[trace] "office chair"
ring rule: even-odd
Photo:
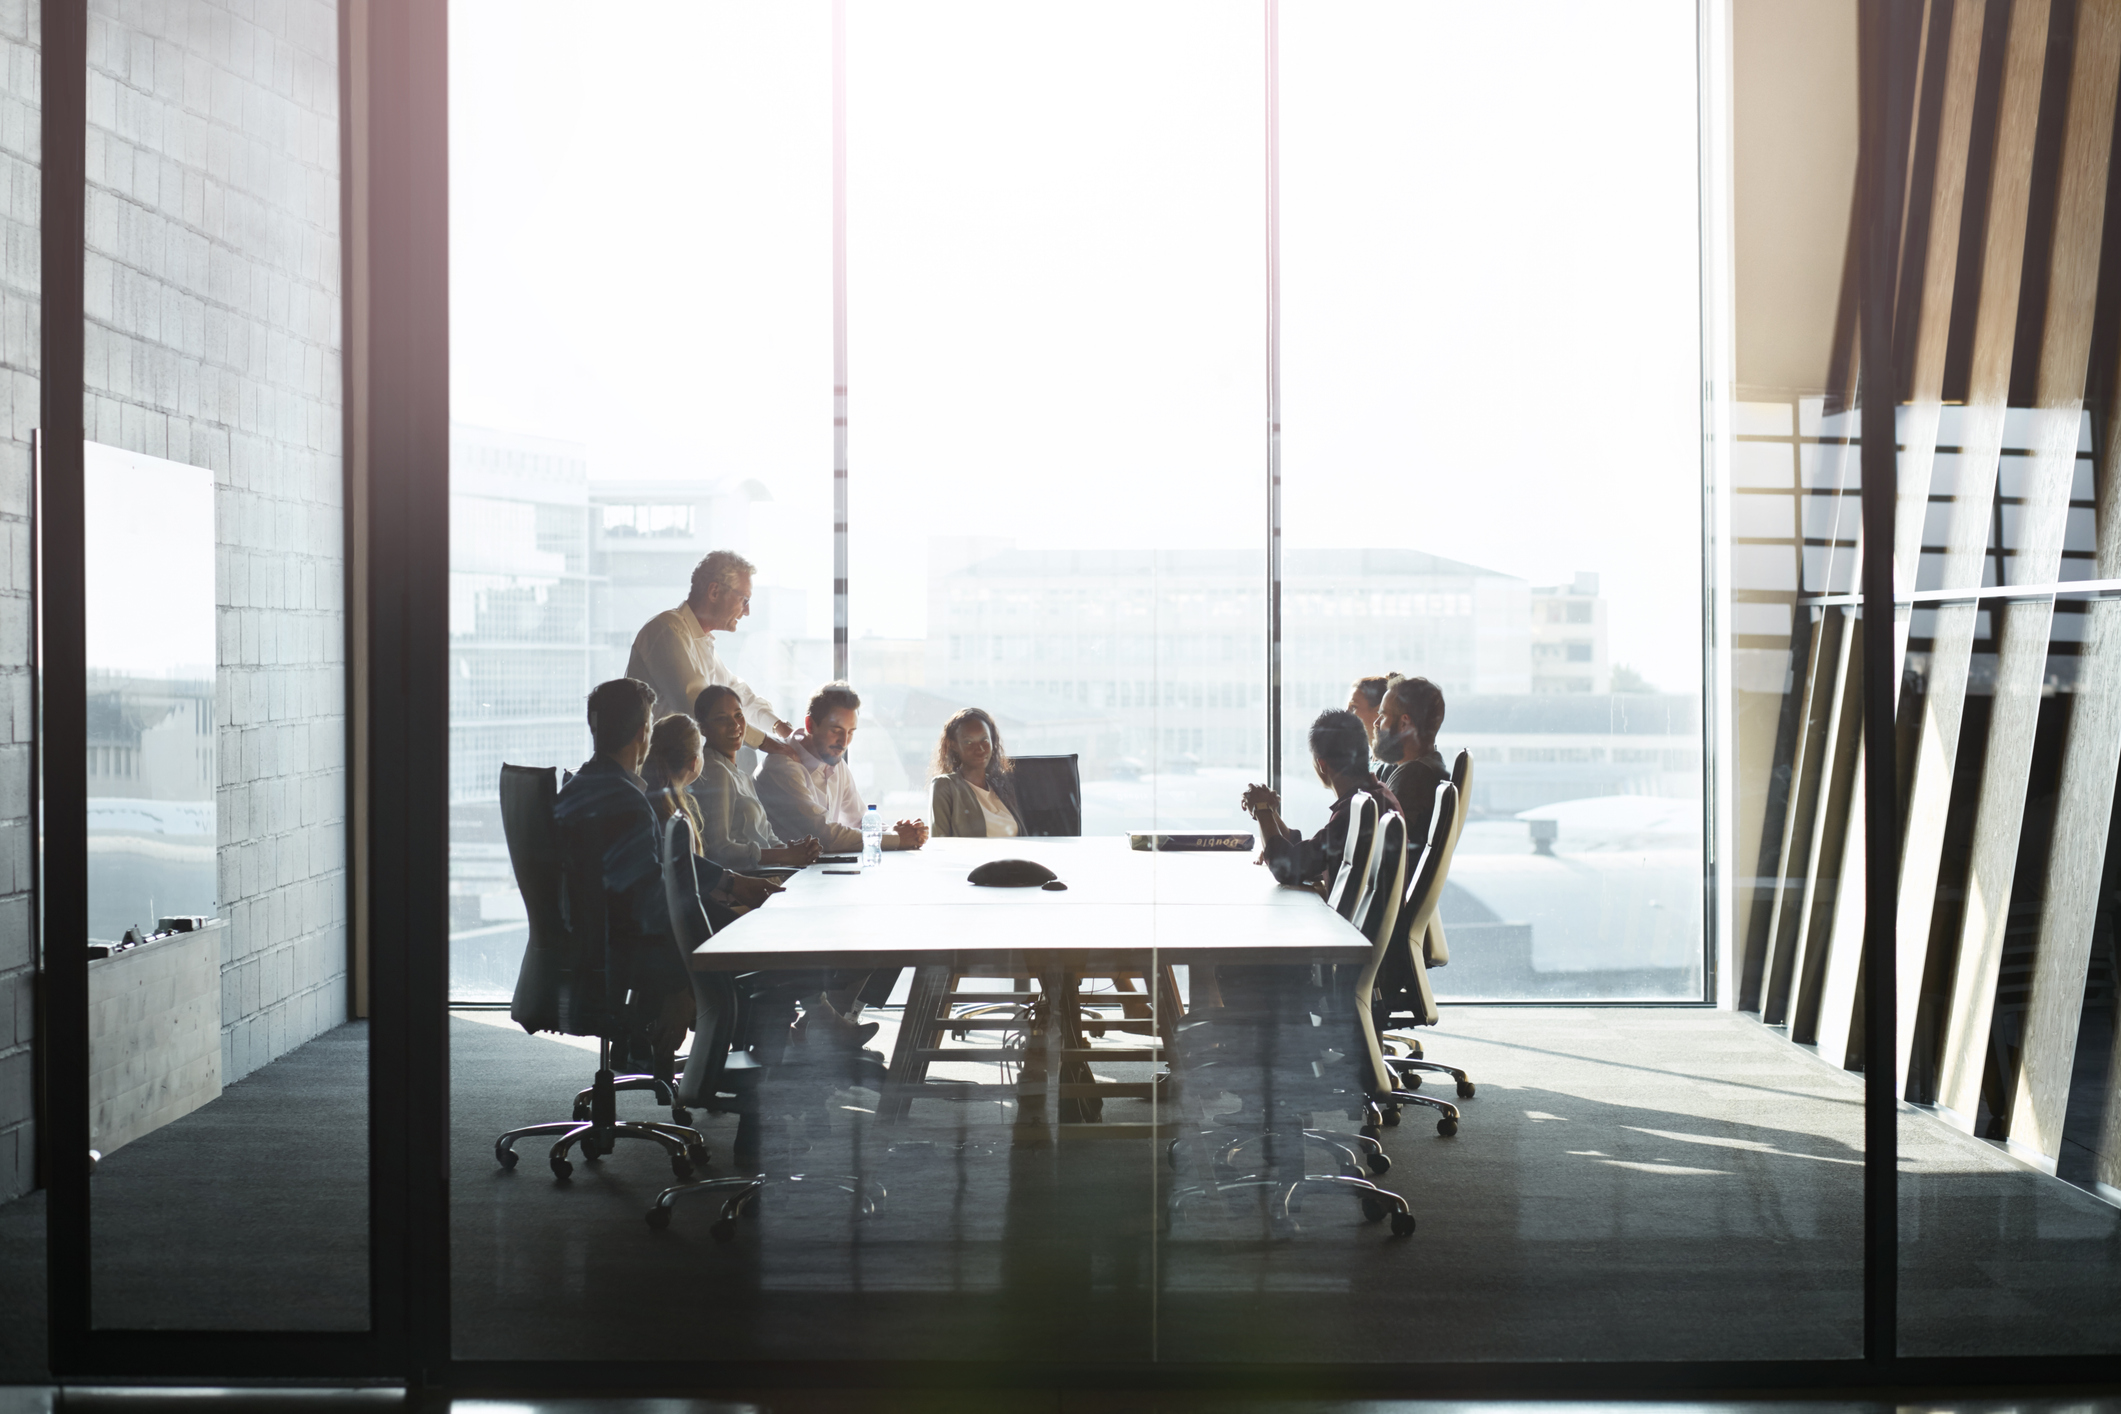
[[[599,878],[572,878],[561,860],[554,815],[558,783],[555,769],[502,765],[500,789],[504,834],[528,920],[529,938],[511,1004],[511,1017],[527,1030],[599,1037],[599,1064],[591,1087],[577,1095],[571,1120],[512,1129],[495,1140],[496,1161],[507,1170],[518,1165],[513,1143],[522,1138],[557,1136],[548,1160],[557,1180],[572,1176],[567,1152],[576,1145],[591,1163],[614,1151],[619,1139],[647,1140],[664,1149],[678,1178],[688,1177],[709,1158],[703,1136],[683,1122],[618,1121],[614,1102],[619,1089],[650,1090],[677,1109],[669,1084],[650,1075],[617,1076],[611,1067],[614,1038],[624,1033],[623,1000],[610,997],[604,892]]]
[[[1082,798],[1077,755],[1012,756],[1011,763],[1019,812],[1023,816],[1026,836],[1075,838],[1082,835]]]
[[[723,1195],[723,1207],[709,1234],[719,1243],[734,1240],[739,1218],[755,1215],[758,1196],[769,1186],[836,1190],[850,1197],[857,1219],[871,1216],[885,1192],[881,1185],[856,1175],[765,1174],[757,1171],[766,1116],[777,1105],[822,1112],[833,1090],[854,1084],[883,1090],[882,1057],[874,1051],[834,1052],[814,1043],[801,1047],[801,1059],[789,1057],[786,1020],[798,996],[817,991],[815,973],[733,973],[692,969],[690,956],[715,933],[698,894],[689,821],[679,812],[666,821],[663,845],[663,880],[673,939],[691,982],[695,1003],[694,1035],[678,1085],[678,1097],[691,1108],[739,1116],[733,1159],[746,1174],[678,1184],[662,1189],[645,1218],[651,1230],[667,1229],[677,1199],[696,1194]],[[782,1095],[767,1095],[770,1082],[781,1082]]]
[[[1197,1135],[1210,1174],[1206,1181],[1174,1188],[1161,1214],[1164,1228],[1187,1202],[1263,1198],[1270,1230],[1279,1236],[1291,1231],[1307,1191],[1338,1191],[1354,1197],[1364,1221],[1389,1221],[1394,1236],[1408,1236],[1417,1224],[1407,1200],[1365,1177],[1356,1148],[1308,1125],[1312,1113],[1343,1108],[1363,1094],[1368,1073],[1353,1037],[1358,1003],[1340,969],[1292,966],[1225,969],[1222,1005],[1196,1012],[1181,1029],[1172,1072],[1185,1087],[1204,1095],[1231,1093],[1241,1102],[1237,1116],[1218,1116],[1218,1127]],[[1312,1173],[1306,1155],[1322,1147],[1337,1159],[1336,1173]],[[1172,1168],[1180,1167],[1181,1139],[1167,1151]]]
[[[1472,768],[1470,753],[1462,749],[1455,761],[1452,778],[1460,808],[1455,810],[1444,840],[1442,856],[1438,864],[1437,909],[1423,935],[1424,944],[1417,959],[1411,956],[1393,971],[1417,965],[1424,970],[1447,965],[1450,958],[1440,917],[1440,902],[1466,815]],[[1423,1072],[1447,1074],[1453,1078],[1458,1098],[1473,1098],[1477,1089],[1464,1070],[1425,1060],[1422,1042],[1408,1034],[1396,1033],[1380,1037],[1383,1053],[1406,1089],[1419,1089]],[[1410,996],[1405,1018],[1388,1020],[1387,1025],[1430,1026],[1438,1023],[1432,997],[1426,1007]]]
[[[1395,1124],[1398,1109],[1413,1104],[1438,1111],[1437,1132],[1447,1137],[1456,1133],[1462,1116],[1454,1104],[1418,1093],[1418,1070],[1447,1070],[1424,1061],[1385,1055],[1382,1033],[1395,1024],[1434,1025],[1441,1018],[1426,978],[1427,968],[1414,950],[1413,940],[1423,936],[1441,900],[1459,808],[1456,786],[1447,780],[1437,785],[1427,844],[1412,863],[1397,920],[1374,950],[1357,988],[1366,1001],[1360,1016],[1362,1046],[1370,1061],[1368,1106],[1372,1117],[1362,1132],[1375,1137],[1378,1126]],[[1472,1094],[1471,1083],[1461,1076],[1461,1096]]]
[[[557,790],[570,773],[504,764],[501,768],[499,794],[512,868],[531,920],[530,936],[511,1003],[511,1017],[529,1031],[559,1031],[570,1035],[562,1008],[576,1005],[580,991],[561,985],[555,972],[565,964],[571,946],[558,911],[558,850],[552,823]],[[690,1123],[667,1078],[647,1073],[615,1074],[614,1092],[653,1091],[658,1104],[672,1110],[671,1122],[682,1127]],[[594,1085],[576,1094],[571,1116],[578,1122],[589,1119],[593,1109]]]
[[[1222,1004],[1195,1013],[1180,1027],[1173,1070],[1189,1086],[1236,1095],[1247,1127],[1241,1133],[1229,1115],[1197,1136],[1207,1153],[1210,1181],[1174,1190],[1164,1216],[1186,1201],[1258,1191],[1267,1196],[1269,1225],[1281,1231],[1291,1224],[1306,1189],[1350,1191],[1367,1221],[1389,1220],[1395,1236],[1411,1235],[1417,1223],[1403,1197],[1378,1187],[1362,1170],[1381,1175],[1391,1167],[1373,1130],[1356,1139],[1313,1128],[1310,1115],[1330,1109],[1367,1113],[1375,1093],[1374,1072],[1358,1023],[1368,999],[1351,967],[1227,967],[1219,979]],[[1380,812],[1375,798],[1364,794],[1352,801],[1347,844],[1328,900],[1373,941],[1373,955],[1389,940],[1397,919],[1399,884],[1406,867],[1406,826],[1399,812]],[[1305,1155],[1318,1147],[1337,1160],[1337,1173],[1311,1173]],[[1183,1140],[1172,1143],[1166,1157],[1177,1168]]]
[[[1326,896],[1327,903],[1352,923],[1374,890],[1380,856],[1375,848],[1380,814],[1378,799],[1366,791],[1354,794],[1349,800],[1350,816],[1340,866]]]
[[[1455,787],[1460,808],[1454,818],[1447,845],[1446,869],[1450,852],[1454,851],[1464,822],[1472,808],[1471,784],[1472,760],[1469,750],[1461,749],[1454,761],[1451,780]],[[1432,922],[1424,938],[1423,949],[1427,965],[1432,968],[1449,965],[1449,952],[1443,924],[1439,914]],[[1418,1056],[1421,1050],[1416,1042],[1413,1054]]]
[[[1397,811],[1385,811],[1375,836],[1377,841],[1375,879],[1370,893],[1354,923],[1373,944],[1373,959],[1352,983],[1358,1002],[1368,996],[1376,959],[1389,942],[1399,915],[1405,879],[1410,865],[1405,818]],[[1352,1135],[1306,1127],[1303,1137],[1342,1160],[1342,1171],[1359,1174],[1361,1165],[1373,1176],[1387,1173],[1392,1165],[1375,1133]],[[1216,1162],[1219,1169],[1237,1169],[1242,1151],[1253,1142],[1248,1138],[1238,1138],[1221,1145]],[[1341,1093],[1339,1107],[1346,1108],[1350,1100],[1357,1101],[1354,1116],[1363,1118],[1369,1111],[1367,1095]],[[1213,1138],[1213,1130],[1203,1136]]]

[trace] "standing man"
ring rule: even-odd
[[[737,696],[745,719],[744,744],[775,755],[791,755],[795,749],[787,744],[793,728],[778,717],[774,708],[719,660],[712,634],[733,631],[749,612],[754,565],[730,550],[716,550],[705,557],[693,570],[687,602],[658,615],[641,628],[632,644],[626,676],[649,684],[663,716],[685,711],[706,685],[728,686]]]

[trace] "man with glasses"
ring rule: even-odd
[[[718,550],[707,555],[693,570],[687,602],[658,615],[641,628],[633,643],[625,676],[647,683],[654,690],[660,716],[685,711],[705,686],[718,685],[732,689],[741,704],[745,721],[744,744],[774,755],[791,756],[797,749],[787,743],[793,730],[766,700],[733,673],[718,657],[712,634],[733,631],[749,611],[754,566],[734,551]]]

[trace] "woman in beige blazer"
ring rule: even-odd
[[[993,718],[983,709],[967,708],[954,715],[945,725],[937,749],[931,801],[933,834],[947,837],[1014,837],[1027,833],[1016,798],[1010,765]]]

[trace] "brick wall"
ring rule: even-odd
[[[39,417],[39,112],[35,0],[0,0],[0,1202],[29,1190],[34,1178],[32,1059],[35,978],[31,921],[28,791],[33,748],[31,735],[29,498],[32,431]]]
[[[92,6],[89,31],[86,386],[91,439],[212,470],[217,482],[217,539],[220,900],[229,925],[222,965],[223,1076],[231,1082],[347,1018],[345,695],[336,20],[332,4],[312,0],[125,0]]]

